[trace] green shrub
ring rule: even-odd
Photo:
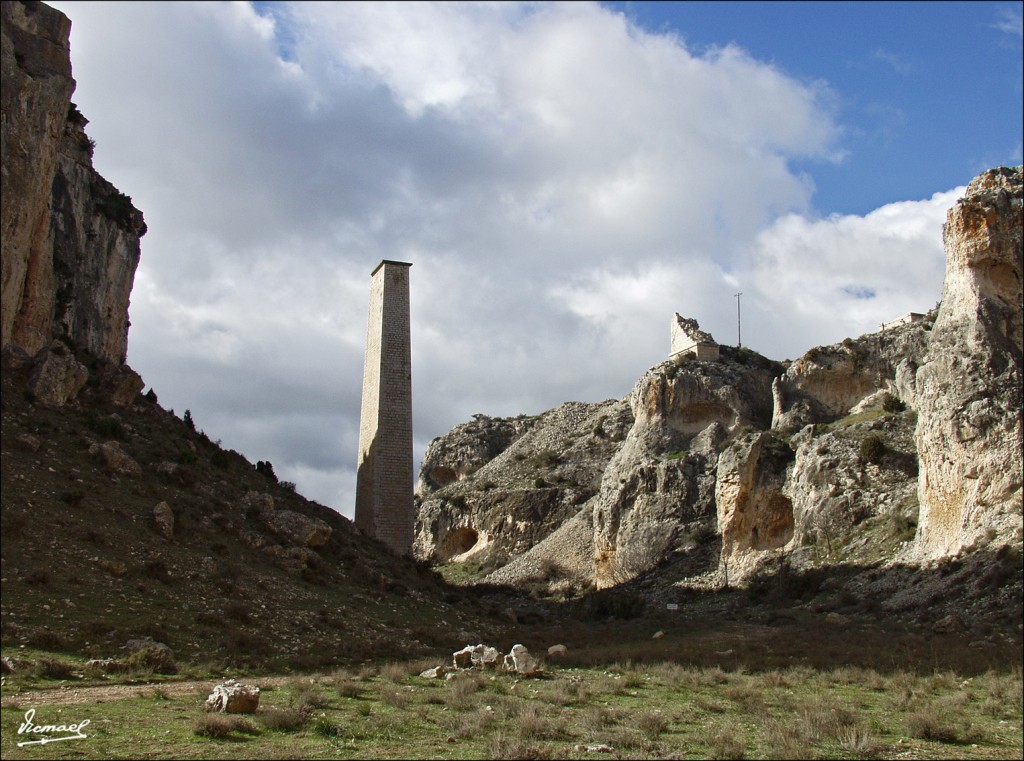
[[[324,716],[316,719],[312,725],[312,729],[314,733],[322,737],[332,738],[339,737],[342,733],[341,727],[337,724]]]
[[[862,441],[860,447],[860,457],[864,462],[872,464],[879,464],[887,451],[887,446],[878,434],[868,434]]]
[[[886,393],[883,397],[882,406],[883,410],[887,413],[892,414],[903,412],[906,408],[906,404],[901,400],[890,393]]]
[[[554,468],[560,461],[559,455],[550,449],[545,449],[531,457],[529,461],[531,465],[537,468]]]
[[[688,533],[691,540],[700,545],[706,544],[712,542],[718,535],[716,528],[707,523],[700,523]]]
[[[115,416],[111,415],[106,417],[98,418],[93,417],[87,423],[88,427],[98,435],[108,439],[124,440],[126,436],[124,427],[120,420]]]
[[[96,201],[96,210],[114,222],[119,226],[130,231],[137,215],[141,224],[141,213],[136,210],[132,203],[131,197],[115,189],[110,193]],[[145,226],[142,222],[141,234],[145,233]]]

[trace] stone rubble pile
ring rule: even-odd
[[[529,677],[538,676],[544,673],[540,662],[531,655],[526,647],[521,644],[514,645],[509,653],[502,658],[496,648],[483,644],[469,645],[453,653],[452,665],[448,667],[441,665],[421,672],[420,678],[434,679],[443,677],[452,679],[456,672],[468,670],[475,668],[496,670],[500,668],[508,672]]]

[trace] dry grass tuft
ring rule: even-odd
[[[840,748],[847,753],[850,758],[862,758],[866,759],[877,758],[883,748],[883,744],[871,729],[865,726],[857,725],[858,726],[843,727],[838,730],[836,739]]]
[[[812,759],[817,757],[811,748],[811,744],[801,725],[789,721],[773,720],[766,726],[765,737],[768,746],[767,753],[769,758],[790,759],[794,761],[800,761],[804,759]]]
[[[292,732],[303,728],[309,719],[308,714],[295,708],[284,708],[282,709],[271,709],[257,714],[258,720],[268,729],[283,732]]]
[[[708,758],[718,760],[730,759],[740,761],[746,757],[746,751],[745,744],[735,731],[730,728],[717,728],[703,732],[701,738],[702,742],[708,746]]]
[[[487,757],[495,761],[545,759],[553,758],[551,751],[544,745],[525,742],[518,737],[512,736],[504,732],[499,732],[492,737],[488,744]]]
[[[256,734],[260,731],[248,720],[236,715],[228,715],[217,713],[205,714],[198,718],[193,726],[193,731],[195,735],[217,739],[222,739],[228,737],[234,732],[239,732],[245,734]]]
[[[655,740],[668,730],[669,725],[669,721],[660,710],[642,712],[635,720],[635,726],[643,736],[650,740]]]

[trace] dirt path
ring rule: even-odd
[[[143,696],[152,696],[154,690],[158,689],[169,697],[178,697],[189,695],[209,694],[215,685],[224,681],[223,679],[207,679],[202,680],[171,682],[165,681],[148,683],[77,687],[72,684],[65,684],[58,687],[39,689],[27,689],[15,693],[5,688],[1,703],[3,707],[22,706],[33,707],[43,705],[70,705],[116,701]],[[243,681],[251,682],[262,688],[278,687],[298,677],[267,677]]]

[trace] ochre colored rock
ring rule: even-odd
[[[934,326],[926,360],[916,373],[918,422],[916,438],[920,465],[918,488],[920,515],[918,527],[918,556],[925,559],[953,554],[983,537],[1010,538],[1019,529],[1022,498],[1022,461],[1021,381],[1022,331],[1021,290],[1024,213],[1024,180],[1021,167],[988,170],[970,183],[963,199],[948,212],[944,231],[947,265],[941,306]]]

